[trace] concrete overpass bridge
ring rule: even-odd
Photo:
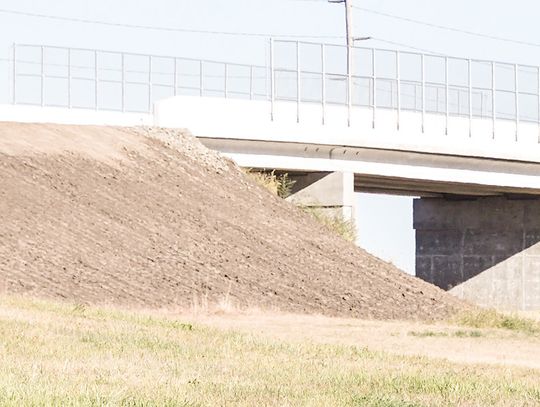
[[[540,68],[529,66],[371,48],[354,48],[354,71],[346,73],[342,46],[272,40],[270,61],[265,66],[247,65],[172,57],[27,45],[16,45],[13,52],[11,104],[0,107],[0,120],[131,125],[137,124],[187,128],[206,145],[234,159],[242,167],[286,171],[297,181],[292,201],[340,211],[346,216],[354,217],[354,192],[373,192],[415,196],[414,223],[417,238],[416,275],[479,304],[518,309],[540,309]]]

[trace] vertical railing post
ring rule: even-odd
[[[472,137],[472,128],[473,110],[472,83],[472,63],[471,59],[468,59],[468,96],[469,126],[469,137]]]
[[[226,100],[228,96],[228,64],[226,63],[224,63],[224,96]]]
[[[372,85],[371,76],[368,81],[368,107],[372,108],[371,107],[372,103]]]
[[[425,58],[424,54],[421,54],[421,73],[422,95],[422,122],[421,126],[422,132],[423,134],[425,131],[425,119],[426,107],[425,76]]]
[[[401,104],[401,99],[400,95],[401,91],[401,86],[400,65],[400,52],[396,50],[396,75],[397,97],[397,129],[399,132],[400,128],[400,124]]]
[[[539,132],[538,137],[538,143],[540,143],[540,67],[538,67],[537,70],[537,104],[538,114],[537,118],[538,132]]]
[[[121,79],[122,85],[121,83],[122,90],[121,88],[122,99],[121,104],[122,102],[122,112],[125,112],[125,97],[126,91],[125,66],[125,55],[123,52],[121,55],[121,75],[122,75]]]
[[[514,66],[514,76],[515,98],[515,124],[516,128],[515,139],[516,143],[518,141],[519,133],[519,128],[520,120],[519,113],[520,115],[519,102],[519,80],[518,76],[519,76],[518,66],[516,63]]]
[[[98,54],[97,50],[95,51],[94,52],[94,68],[95,84],[94,88],[95,106],[95,110],[98,110],[99,106],[98,100],[99,86],[99,81],[98,60]]]
[[[417,96],[418,84],[416,83],[414,83],[414,112],[417,112],[417,106],[418,94]]]
[[[321,46],[321,74],[322,82],[321,86],[322,86],[321,92],[322,114],[322,124],[325,125],[326,119],[326,61],[325,54],[326,52],[325,45],[324,42]]]
[[[270,66],[269,68],[270,62],[270,57],[268,56],[269,52],[269,50],[267,54],[266,45],[265,48],[265,67],[264,72],[265,70],[264,85],[264,91],[265,101],[269,101],[270,99],[270,89],[269,91],[270,85],[269,87],[270,82],[269,78],[269,74]]]
[[[72,107],[72,99],[71,95],[72,91],[72,81],[71,62],[71,50],[72,49],[68,48],[68,108],[71,109]]]
[[[275,81],[276,83],[276,78],[274,74],[274,39],[270,37],[270,120],[274,121],[274,106],[276,86]]]
[[[496,94],[495,69],[495,62],[491,62],[492,79],[491,83],[492,91],[492,138],[495,139],[496,135],[496,99],[495,92]]]
[[[445,60],[445,135],[448,135],[449,119],[449,69],[448,58],[446,55]]]
[[[149,63],[148,84],[148,111],[151,112],[153,111],[153,104],[152,97],[153,99],[153,95],[152,72],[152,56],[149,56]]]
[[[301,74],[300,47],[300,43],[298,40],[296,43],[296,57],[297,73],[296,71],[297,79],[297,123],[301,122],[300,121],[300,116],[301,94]]]
[[[372,128],[375,129],[376,123],[377,95],[377,89],[376,82],[377,78],[376,73],[376,55],[375,50],[376,49],[372,48],[372,74],[373,90],[373,94],[372,103],[373,101],[372,110]]]
[[[45,80],[44,63],[44,55],[45,51],[43,46],[41,46],[41,75],[40,94],[41,106],[43,107],[45,103],[44,98],[44,89],[45,83],[44,85]]]
[[[14,105],[17,104],[17,52],[17,44],[13,44],[13,94],[12,96]]]
[[[352,56],[352,48],[348,44],[347,55],[347,123],[349,128],[351,125],[352,101],[352,93],[353,89],[352,76],[352,64],[351,60]]]
[[[178,71],[177,62],[178,60],[175,56],[174,61],[174,77],[173,81],[174,89],[174,96],[177,96],[178,86],[178,81],[177,77]]]
[[[480,93],[480,118],[483,119],[484,115],[484,100],[485,96],[482,90]]]
[[[275,106],[274,107],[275,101],[275,80],[274,57],[274,40],[272,37],[270,40],[270,93],[271,115],[271,121],[274,121],[274,114],[275,114],[274,110]]]
[[[250,91],[249,89],[250,100],[253,100],[254,98],[254,68],[252,64],[250,67]]]
[[[391,78],[389,81],[390,85],[390,109],[394,110],[394,82]]]
[[[200,60],[199,65],[199,72],[200,80],[199,84],[200,90],[199,88],[200,97],[202,97],[204,93],[204,71],[203,62],[204,61]]]

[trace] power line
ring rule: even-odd
[[[7,9],[0,9],[0,13],[14,15],[29,17],[49,19],[51,20],[101,25],[115,27],[134,29],[140,29],[170,32],[193,33],[216,35],[244,36],[251,37],[261,37],[268,38],[272,37],[281,38],[330,39],[343,39],[343,36],[315,35],[283,34],[259,33],[241,32],[202,30],[173,27],[163,27],[144,25],[121,23],[116,23],[104,21],[70,17],[59,16],[33,13]]]
[[[521,45],[535,47],[540,47],[540,43],[525,41],[476,32],[472,31],[449,26],[431,23],[424,21],[401,16],[372,9],[369,8],[352,5],[353,8],[372,14],[381,16],[397,20],[421,25],[434,28],[478,37],[497,41],[501,41]],[[322,3],[327,0],[293,0],[299,2],[317,2]]]
[[[353,5],[353,8],[369,13],[382,16],[393,19],[426,26],[439,29],[465,34],[482,38],[493,40],[506,42],[521,45],[536,47],[540,47],[540,43],[537,43],[519,40],[512,39],[486,34],[471,31],[448,26],[430,23],[425,21],[418,20],[400,16],[371,9]]]
[[[393,41],[383,39],[375,37],[371,37],[372,40],[391,45],[398,46],[418,51],[425,54],[437,57],[444,57],[455,58],[446,54],[445,54],[430,50],[422,48],[415,47],[404,43]],[[500,62],[498,67],[505,70],[513,70],[513,63],[507,62]],[[483,64],[489,64],[489,61],[472,61]]]
[[[393,41],[371,36],[370,39],[376,41],[387,44],[406,48],[418,51],[422,53],[431,54],[442,57],[447,55],[442,53],[427,49],[413,46],[400,42]]]
[[[226,35],[268,38],[273,37],[277,38],[320,39],[344,39],[344,36],[312,35],[257,33],[220,31],[208,30],[201,30],[173,27],[159,27],[155,26],[108,22],[104,21],[41,14],[37,13],[32,13],[6,9],[0,9],[0,13],[30,17],[88,24],[93,24],[133,29],[141,29],[170,32],[195,33],[214,35]],[[486,35],[433,24],[389,14],[353,5],[353,8],[380,15],[387,17],[425,25],[483,37],[498,40],[519,43],[519,44],[540,47],[540,44],[525,42]],[[402,47],[422,52],[442,56],[446,54],[413,46],[403,43],[375,37],[372,36],[371,39],[379,42]],[[294,0],[301,2],[326,2],[326,0]]]

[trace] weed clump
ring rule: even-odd
[[[433,337],[445,337],[468,338],[478,338],[483,336],[483,333],[479,331],[473,330],[470,331],[458,330],[454,332],[447,332],[431,331],[411,331],[407,334],[410,336],[422,338]]]
[[[276,174],[274,170],[270,172],[265,172],[255,171],[249,168],[246,172],[255,182],[268,190],[273,194],[283,199],[285,199],[291,195],[292,191],[295,181],[291,179],[287,173],[283,174]]]
[[[356,226],[353,220],[347,219],[341,214],[334,214],[332,215],[324,212],[321,208],[312,206],[301,206],[301,209],[315,218],[319,222],[346,240],[351,242],[355,242],[357,238]]]
[[[357,238],[356,227],[354,221],[347,219],[342,214],[330,214],[326,212],[321,208],[316,206],[304,206],[299,207],[305,212],[311,215],[320,223],[346,240],[351,242],[355,242]],[[288,174],[276,174],[275,171],[267,172],[255,171],[251,169],[245,171],[256,183],[270,191],[273,194],[283,199],[291,197],[292,189],[296,181],[292,180]]]
[[[509,315],[498,312],[494,310],[475,310],[473,311],[467,311],[458,315],[455,322],[460,325],[475,328],[486,328],[503,329],[517,332],[521,332],[530,335],[540,335],[540,323],[530,319],[520,317],[516,315]]]

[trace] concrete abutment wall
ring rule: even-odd
[[[356,204],[354,192],[354,174],[342,172],[311,172],[303,174],[293,173],[288,175],[294,182],[292,193],[288,200],[297,205],[301,205],[316,208],[330,216],[339,216],[346,220],[355,221],[355,208]]]
[[[426,198],[416,199],[414,203],[414,227],[416,231],[416,270],[417,276],[474,303],[485,306],[511,310],[540,310],[540,199],[509,199],[502,197],[483,197],[469,200],[451,200],[440,198]]]

